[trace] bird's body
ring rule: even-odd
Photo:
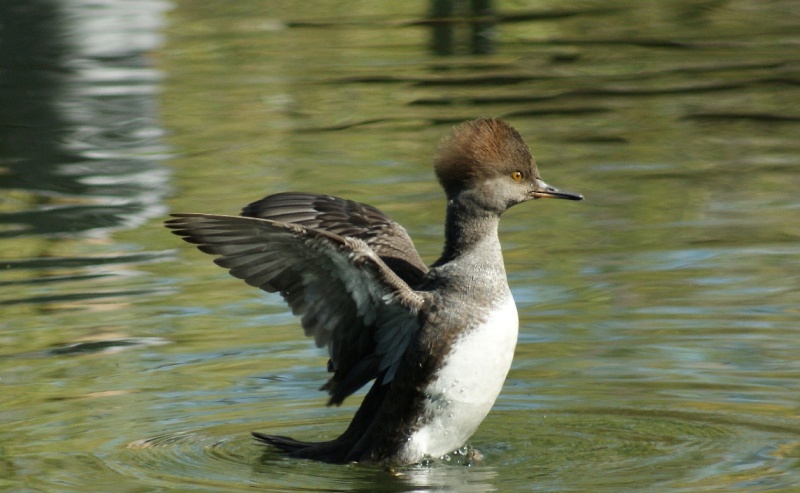
[[[436,173],[448,196],[443,257],[427,269],[404,229],[374,207],[324,195],[291,192],[272,195],[246,206],[241,216],[178,214],[167,225],[201,250],[218,256],[215,262],[255,287],[281,294],[300,318],[306,334],[330,351],[329,371],[334,374],[323,387],[330,395],[329,404],[338,404],[371,380],[375,381],[344,434],[329,442],[303,442],[286,437],[254,433],[257,438],[297,457],[340,463],[352,461],[399,464],[417,463],[427,456],[439,457],[463,445],[489,412],[500,391],[511,364],[517,337],[518,321],[516,308],[507,282],[497,230],[500,214],[512,205],[534,198],[549,197],[579,200],[580,196],[558,191],[541,181],[529,150],[515,130],[500,120],[482,119],[460,125],[440,147],[436,160]]]

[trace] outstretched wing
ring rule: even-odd
[[[248,205],[241,212],[242,216],[255,217],[288,223],[298,224],[310,229],[321,229],[341,236],[361,239],[402,279],[412,287],[417,286],[428,269],[418,254],[411,239],[404,228],[373,206],[331,196],[325,195],[295,192],[287,192],[271,195]]]
[[[330,355],[330,370],[335,373],[323,388],[331,395],[329,404],[339,404],[346,397],[372,379],[383,373],[381,383],[388,383],[393,377],[401,358],[413,334],[419,327],[419,311],[425,301],[391,270],[364,241],[292,223],[250,217],[196,214],[173,214],[174,218],[164,224],[203,252],[218,256],[214,262],[228,269],[232,275],[268,292],[279,292],[289,304],[294,314],[300,315],[306,335],[314,338],[318,346],[328,346]]]

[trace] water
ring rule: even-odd
[[[459,25],[449,56],[434,55],[424,2],[357,4],[282,2],[190,3],[140,2],[136,5],[42,2],[2,3],[0,167],[0,491],[311,491],[796,491],[800,486],[800,338],[800,222],[798,194],[800,75],[797,53],[800,11],[794,2],[502,2],[491,55],[470,56],[470,31]],[[429,167],[435,144],[453,123],[478,116],[504,116],[528,139],[548,183],[585,194],[585,202],[537,201],[508,211],[500,235],[521,321],[517,356],[500,400],[469,444],[485,457],[481,463],[457,457],[394,471],[289,460],[260,448],[248,437],[251,429],[311,438],[334,437],[345,427],[361,397],[348,399],[341,408],[323,408],[324,354],[307,341],[280,299],[246,287],[160,226],[168,211],[234,213],[248,202],[284,189],[323,192],[374,204],[406,226],[425,259],[435,260],[441,246],[444,201]]]

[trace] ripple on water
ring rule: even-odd
[[[600,408],[537,414],[503,411],[489,420],[472,441],[485,458],[481,461],[452,457],[391,470],[353,465],[331,465],[288,458],[257,445],[245,430],[217,427],[166,434],[134,441],[108,464],[119,473],[164,486],[191,484],[200,489],[251,490],[255,486],[264,491],[410,491],[435,489],[439,491],[486,491],[547,490],[623,491],[627,488],[666,486],[675,491],[693,491],[713,484],[712,490],[742,487],[755,481],[762,485],[783,485],[799,457],[800,424],[727,414],[633,409]]]
[[[205,429],[172,433],[138,440],[128,444],[123,455],[113,459],[111,466],[120,473],[165,486],[174,487],[179,484],[190,484],[215,491],[219,489],[251,491],[255,485],[262,491],[375,491],[407,491],[422,487],[449,487],[455,485],[454,491],[490,491],[494,489],[490,480],[496,476],[495,468],[484,468],[465,478],[461,471],[472,468],[472,462],[464,457],[470,449],[466,448],[455,456],[427,462],[423,465],[394,469],[353,465],[333,465],[288,458],[258,444],[245,432],[224,436],[215,434],[224,430]]]
[[[127,445],[127,450],[120,462],[128,473],[137,476],[145,476],[165,481],[169,484],[183,483],[193,481],[210,486],[216,483],[224,484],[229,488],[232,479],[246,475],[258,454],[253,451],[252,442],[243,436],[215,435],[211,429],[170,433],[148,438],[137,440]]]
[[[525,481],[535,481],[541,489],[601,491],[619,491],[623,487],[668,486],[675,491],[696,491],[699,486],[714,485],[720,491],[741,487],[748,482],[756,481],[763,485],[784,483],[781,474],[796,466],[797,459],[780,451],[795,450],[800,439],[800,422],[770,421],[762,416],[758,417],[704,412],[674,412],[667,410],[598,408],[538,414],[528,418],[526,441],[519,443],[510,442],[503,445],[508,450],[499,458],[497,445],[484,450],[488,457],[496,456],[509,466],[526,467]]]

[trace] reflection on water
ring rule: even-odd
[[[104,2],[0,2],[1,42],[0,140],[0,387],[0,489],[50,491],[169,489],[221,490],[446,491],[789,491],[800,483],[798,288],[800,277],[798,194],[798,7],[790,1],[495,3],[493,53],[471,57],[471,24],[462,17],[438,24],[428,3],[350,4],[320,2],[313,11],[293,1],[225,3]],[[230,213],[270,192],[297,190],[331,193],[376,205],[406,226],[425,259],[434,259],[441,246],[443,199],[429,167],[433,148],[452,123],[478,116],[505,116],[531,143],[546,180],[584,193],[588,200],[573,208],[541,201],[510,210],[501,224],[506,266],[522,320],[515,364],[495,409],[470,442],[485,458],[468,464],[444,461],[392,471],[289,460],[252,443],[251,429],[316,439],[332,438],[345,427],[360,398],[329,409],[317,389],[324,376],[324,356],[307,341],[281,300],[242,285],[163,230],[160,223],[167,210]],[[454,46],[436,54],[431,47],[436,25],[454,27]]]
[[[479,55],[489,54],[493,48],[497,15],[493,8],[491,0],[473,0],[466,2],[455,0],[432,0],[430,12],[431,44],[433,53],[440,55],[452,55],[456,52],[456,48],[461,45],[469,45],[469,53]],[[469,40],[458,39],[463,36]],[[465,36],[461,31],[468,31]]]
[[[0,255],[6,274],[0,284],[6,292],[1,306],[29,306],[13,310],[15,315],[79,307],[96,310],[129,304],[132,297],[156,294],[159,288],[127,282],[138,273],[133,266],[167,259],[163,252],[130,252],[131,247],[108,239],[113,232],[136,229],[152,218],[163,216],[167,209],[163,202],[168,190],[168,170],[162,163],[168,156],[156,110],[160,74],[146,56],[163,42],[157,30],[166,4],[159,2],[140,2],[135,5],[106,5],[95,9],[92,2],[62,3],[46,1],[29,2],[3,2],[0,18],[14,20],[4,23],[0,65],[4,74],[2,92],[3,121],[0,184],[4,196],[0,213],[0,238],[8,242]],[[72,337],[110,336],[111,330],[93,328]],[[27,320],[25,326],[48,322]]]
[[[9,45],[1,62],[8,74],[4,88],[3,176],[0,187],[14,193],[14,201],[7,204],[0,218],[3,236],[89,233],[95,236],[106,234],[110,229],[137,227],[147,219],[164,214],[165,168],[158,163],[167,156],[155,109],[156,88],[161,75],[144,58],[147,52],[161,43],[154,29],[164,5],[157,3],[90,9],[87,4],[53,5],[48,1],[41,5],[4,3],[3,18],[16,20],[3,25],[12,28],[3,38]]]

